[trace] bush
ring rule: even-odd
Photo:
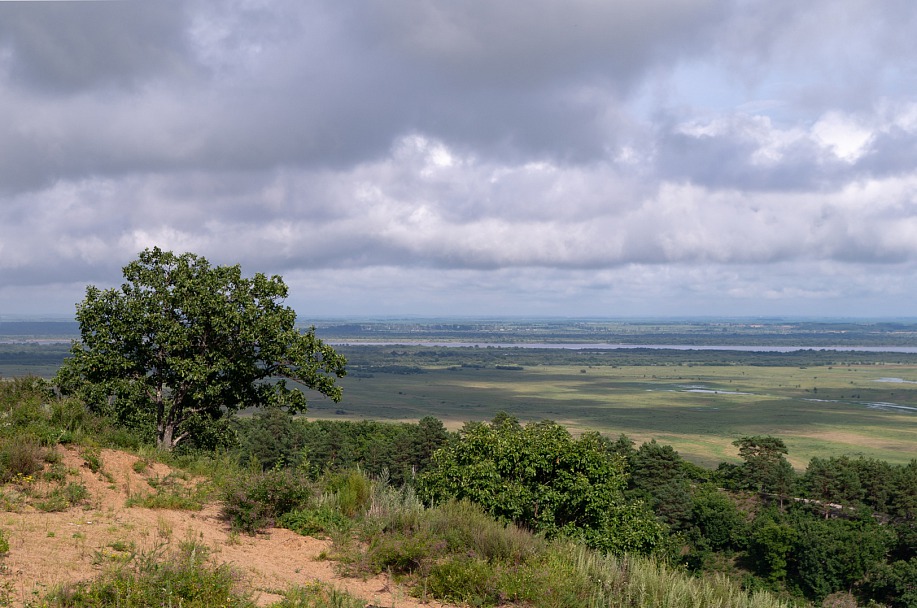
[[[394,533],[377,537],[370,545],[367,551],[367,562],[374,573],[387,571],[399,574],[408,574],[417,571],[427,571],[432,563],[443,554],[446,547],[445,542],[434,538],[425,533]]]
[[[353,517],[366,511],[370,506],[372,495],[372,487],[371,482],[358,468],[345,473],[333,476],[325,483],[326,491],[334,493],[337,499],[339,509],[346,516]]]
[[[64,586],[50,593],[43,599],[41,606],[51,608],[145,608],[151,606],[181,606],[185,608],[209,608],[215,606],[226,608],[252,608],[256,605],[246,594],[237,589],[238,576],[226,565],[214,566],[208,562],[209,553],[205,546],[186,541],[175,554],[164,555],[154,552],[135,556],[129,565],[103,574],[98,579]]]
[[[466,603],[472,606],[495,606],[500,603],[499,578],[493,567],[484,560],[468,556],[451,557],[432,567],[427,582],[428,590],[437,598]]]
[[[314,491],[307,479],[298,473],[287,470],[272,470],[265,472],[243,473],[228,481],[224,487],[222,515],[228,520],[234,530],[253,534],[260,530],[274,525],[280,516],[286,513],[309,506]]]
[[[328,505],[323,505],[313,509],[300,509],[282,514],[277,521],[278,526],[289,529],[301,535],[317,537],[326,533],[342,530],[349,530],[352,524],[350,519]]]
[[[14,436],[6,438],[0,438],[0,483],[5,483],[17,478],[31,475],[43,469],[45,462],[45,451],[34,438],[27,436]]]

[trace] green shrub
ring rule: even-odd
[[[45,451],[34,438],[27,436],[14,436],[12,437],[0,438],[0,483],[5,483],[17,478],[29,476],[43,469],[45,462]]]
[[[289,529],[299,534],[307,536],[320,537],[325,534],[335,531],[348,531],[352,526],[352,520],[326,504],[313,509],[300,509],[282,514],[277,521],[277,526]]]
[[[248,595],[238,589],[238,576],[226,565],[212,566],[208,560],[208,549],[198,544],[189,541],[173,554],[166,555],[156,552],[136,555],[126,566],[104,573],[95,580],[66,585],[51,592],[42,599],[38,606],[52,608],[145,608],[152,606],[180,606],[184,608],[253,608],[255,604]]]
[[[331,476],[325,483],[326,491],[334,493],[336,497],[340,511],[349,518],[365,512],[370,507],[372,496],[372,485],[370,479],[357,468],[348,472]]]
[[[383,535],[370,544],[366,557],[369,565],[373,572],[389,571],[398,574],[405,574],[412,573],[418,570],[428,570],[430,565],[443,554],[446,548],[445,542],[434,538],[426,534],[418,533],[410,534],[396,533]]]
[[[97,446],[87,445],[82,448],[81,455],[86,465],[92,473],[97,473],[102,469],[103,465],[101,457],[101,451]]]
[[[419,477],[419,493],[425,501],[437,503],[452,499],[465,499],[480,505],[491,515],[532,529],[548,537],[571,536],[601,550],[617,553],[631,552],[650,553],[662,547],[668,531],[641,503],[626,503],[623,492],[626,482],[624,463],[596,433],[587,433],[577,440],[561,425],[548,421],[533,423],[522,428],[515,419],[497,417],[491,424],[467,423],[458,441],[450,443],[434,454],[434,466]]]
[[[0,557],[4,556],[8,554],[10,549],[9,541],[4,530],[0,530]]]
[[[432,566],[426,583],[428,591],[435,597],[452,601],[465,603],[474,606],[495,606],[500,603],[501,595],[499,587],[499,578],[492,565],[479,558],[467,556],[454,556]]]
[[[265,472],[255,472],[243,473],[228,481],[223,489],[223,503],[222,516],[230,522],[233,530],[245,532],[251,534],[275,524],[278,517],[294,510],[308,507],[313,495],[313,490],[310,483],[304,476],[290,470],[273,470]]]

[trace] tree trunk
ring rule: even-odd
[[[175,428],[174,423],[168,422],[161,422],[158,429],[157,446],[160,450],[171,451],[174,446],[173,440]]]

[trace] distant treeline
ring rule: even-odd
[[[596,366],[702,365],[707,366],[739,365],[785,367],[864,365],[883,363],[892,364],[917,364],[917,354],[903,353],[878,353],[849,351],[806,350],[783,353],[708,350],[636,349],[573,349],[530,348],[395,346],[369,345],[343,345],[335,348],[347,357],[350,370],[358,372],[388,367],[394,369],[431,366],[477,368],[490,366],[499,369],[521,366],[556,365]]]
[[[32,365],[43,366],[60,365],[69,352],[69,344],[0,344],[0,365],[11,365],[28,366]]]
[[[451,340],[463,342],[499,342],[503,343],[566,342],[578,343],[599,342],[617,344],[661,344],[711,346],[723,345],[788,346],[914,346],[917,342],[917,322],[828,322],[771,320],[767,321],[637,321],[631,322],[594,320],[525,321],[487,320],[450,322],[378,321],[339,324],[331,322],[319,325],[322,336],[332,340]]]
[[[447,347],[372,345],[342,345],[335,349],[347,357],[349,376],[359,378],[370,378],[376,374],[395,374],[400,375],[423,374],[428,367],[479,369],[489,368],[510,371],[526,367],[560,365],[577,366],[728,366],[737,365],[783,367],[802,367],[887,364],[917,364],[917,354],[844,351],[806,350],[785,353],[705,350],[641,349],[561,349],[474,347]],[[14,343],[0,345],[0,365],[17,366],[59,366],[69,352],[69,344]]]
[[[75,321],[0,321],[0,338],[36,338],[47,339],[51,338],[70,339],[79,337],[79,324]]]

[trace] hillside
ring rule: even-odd
[[[217,502],[209,502],[199,510],[153,509],[126,505],[131,497],[152,493],[152,486],[176,473],[164,464],[149,462],[122,451],[103,449],[97,453],[102,467],[93,472],[77,447],[56,446],[60,459],[58,468],[67,471],[66,483],[85,486],[85,496],[76,505],[54,513],[40,510],[34,505],[53,491],[48,482],[22,477],[2,488],[2,526],[9,543],[9,552],[1,561],[0,584],[5,589],[10,606],[24,606],[44,595],[51,588],[93,578],[124,561],[129,555],[162,552],[191,539],[210,548],[213,562],[229,564],[239,575],[239,585],[251,590],[258,605],[268,606],[282,599],[278,591],[319,582],[344,590],[375,605],[402,608],[444,606],[435,602],[420,603],[387,577],[347,578],[337,575],[333,562],[320,559],[332,542],[303,536],[277,527],[255,536],[234,533],[220,516]],[[191,478],[180,482],[190,486],[201,481]]]

